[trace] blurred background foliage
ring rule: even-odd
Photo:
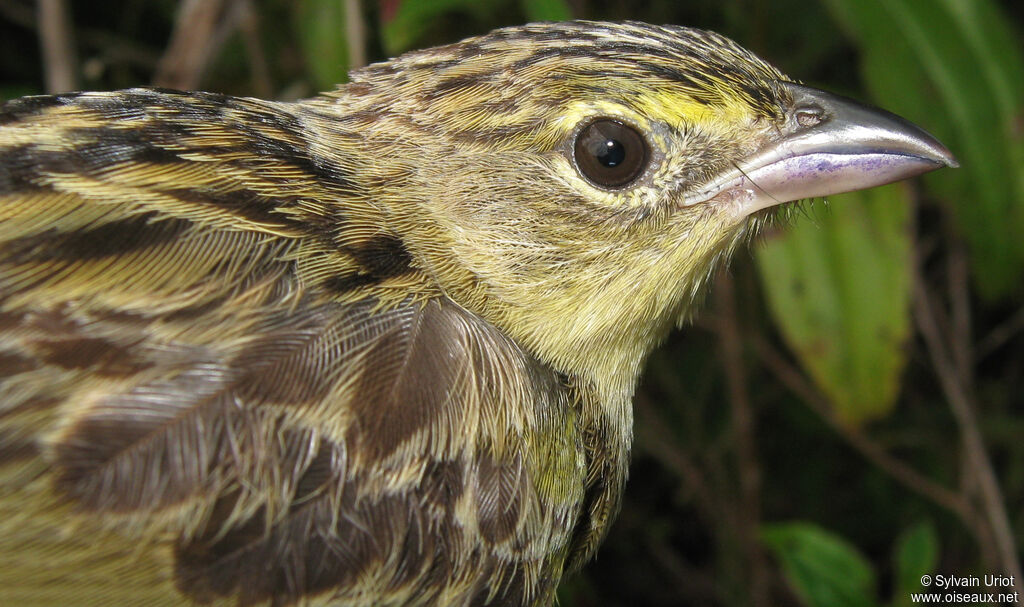
[[[343,82],[350,67],[526,21],[583,18],[682,24],[721,31],[808,84],[875,102],[922,125],[948,144],[964,165],[917,181],[795,206],[787,229],[772,233],[719,277],[702,314],[654,355],[637,397],[637,437],[631,479],[622,512],[597,560],[562,587],[562,605],[829,606],[908,605],[922,574],[1021,576],[1019,545],[1024,545],[1024,175],[1024,4],[1016,0],[382,0],[123,0],[107,2],[0,0],[0,98],[72,89],[111,89],[152,84],[282,99],[297,99]]]

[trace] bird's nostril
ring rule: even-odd
[[[798,126],[802,128],[809,128],[820,124],[824,119],[824,113],[822,109],[817,107],[806,107],[797,109],[794,113],[794,118]]]

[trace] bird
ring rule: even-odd
[[[712,32],[671,25],[575,21],[514,26],[356,69],[337,89],[297,103],[146,88],[24,97],[0,106],[0,603],[23,605],[550,605],[561,578],[590,560],[615,517],[626,482],[632,439],[632,397],[647,356],[675,326],[693,316],[714,272],[794,201],[871,187],[957,164],[949,150],[922,129],[894,115],[797,82],[731,40]]]

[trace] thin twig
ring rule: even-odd
[[[717,331],[719,338],[721,361],[725,372],[728,389],[741,505],[736,509],[737,519],[736,530],[749,566],[748,588],[752,606],[768,605],[768,576],[758,536],[761,519],[761,473],[757,459],[755,420],[747,387],[747,380],[742,358],[742,342],[736,310],[734,280],[730,274],[723,272],[716,281],[715,300],[718,320]]]
[[[78,89],[76,70],[77,64],[70,21],[65,0],[38,0],[38,25],[43,57],[45,78],[45,88],[48,93],[55,93],[71,91]]]
[[[1007,320],[994,328],[977,343],[974,350],[974,356],[976,360],[980,360],[988,356],[1001,347],[1007,342],[1012,339],[1018,334],[1024,331],[1024,306]]]
[[[962,246],[954,242],[949,253],[947,262],[949,275],[948,286],[950,300],[952,333],[949,351],[959,375],[959,382],[969,390],[973,384],[973,362],[971,356],[971,345],[973,341],[971,333],[971,315],[967,256]]]
[[[941,386],[959,428],[972,480],[977,482],[982,504],[1004,571],[1018,581],[1022,580],[1021,564],[1017,555],[1014,538],[1005,507],[1000,487],[987,453],[975,413],[973,399],[961,381],[964,372],[957,370],[953,356],[944,347],[929,295],[920,272],[915,272],[914,316],[924,340]],[[1024,605],[1024,597],[1020,597],[1017,604]]]
[[[754,347],[760,359],[786,387],[794,393],[853,448],[874,465],[912,492],[921,495],[958,516],[973,531],[973,510],[969,502],[959,494],[925,477],[902,461],[896,458],[865,434],[839,421],[833,413],[828,401],[807,379],[774,348],[761,338],[754,339]]]
[[[344,0],[345,28],[348,56],[349,69],[356,69],[365,65],[367,61],[366,46],[366,28],[359,0]]]
[[[96,51],[101,55],[105,63],[118,63],[138,66],[150,71],[154,69],[160,58],[159,52],[135,41],[112,34],[104,30],[77,26],[74,29],[74,37],[80,44],[83,50]],[[30,30],[36,31],[38,22],[37,14],[28,6],[8,0],[0,0],[0,19]]]
[[[251,69],[254,89],[257,96],[265,98],[273,96],[273,86],[260,32],[260,25],[258,12],[251,0],[239,0],[238,4],[240,12],[239,25]]]
[[[696,507],[711,521],[721,516],[721,510],[706,482],[699,468],[686,453],[679,448],[678,440],[668,434],[665,429],[671,427],[644,396],[641,392],[634,398],[634,406],[638,415],[644,422],[637,424],[638,433],[642,434],[637,442],[667,470],[677,475],[687,490],[694,498]]]
[[[198,89],[203,72],[225,36],[217,34],[222,15],[225,0],[184,0],[179,9],[171,39],[161,61],[154,79],[154,85],[187,90]]]

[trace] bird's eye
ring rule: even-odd
[[[608,188],[617,188],[627,185],[636,179],[645,171],[650,156],[647,144],[643,136],[630,126],[612,119],[598,119],[584,126],[579,132],[574,144],[574,158],[576,166],[582,175],[596,185]]]

